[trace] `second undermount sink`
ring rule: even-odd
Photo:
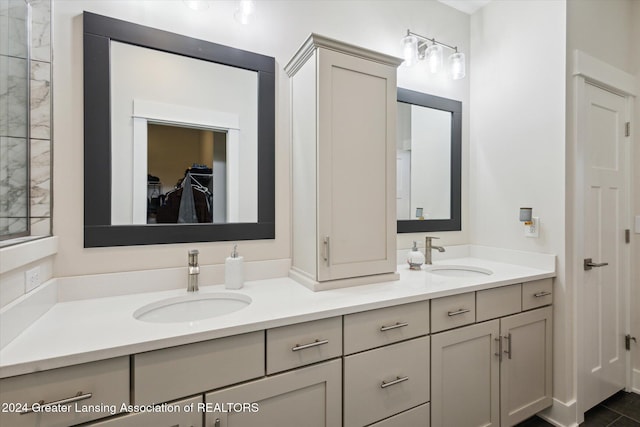
[[[458,265],[438,265],[426,268],[426,271],[437,275],[452,277],[478,277],[487,276],[493,274],[493,271],[484,268],[472,266]]]
[[[190,322],[212,318],[231,313],[246,307],[252,302],[251,298],[246,295],[226,292],[217,292],[215,293],[190,293],[186,295],[170,298],[155,302],[144,306],[135,311],[133,315],[137,320],[156,323],[167,323]]]

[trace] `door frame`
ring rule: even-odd
[[[573,271],[573,278],[572,282],[574,291],[573,305],[574,381],[577,398],[577,420],[580,424],[584,419],[583,392],[581,385],[583,372],[582,343],[582,331],[580,327],[584,315],[584,296],[581,284],[584,279],[582,260],[587,256],[584,252],[584,210],[585,206],[584,187],[584,153],[585,129],[582,125],[586,116],[585,102],[587,83],[596,86],[626,98],[628,121],[633,124],[633,105],[636,94],[635,77],[579,50],[574,50],[573,55],[572,83],[574,90],[572,125],[573,129],[573,138],[569,141],[571,154],[568,168],[573,185],[569,185],[568,189],[573,193],[571,213],[568,217],[572,222],[572,238],[567,243],[573,255],[569,257],[570,267]],[[625,334],[630,333],[631,324],[630,297],[632,270],[631,258],[632,248],[630,243],[621,255],[625,260],[622,283],[622,290],[625,302],[623,307],[625,322]],[[631,228],[631,221],[633,205],[633,163],[631,159],[633,155],[633,134],[627,159],[627,196],[629,203],[626,214],[626,228]],[[630,391],[632,384],[632,376],[631,355],[629,351],[625,356],[625,390]]]

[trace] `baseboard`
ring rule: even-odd
[[[573,400],[567,403],[562,402],[554,398],[552,406],[537,414],[541,418],[558,427],[577,427],[578,425],[576,418],[577,413],[576,410],[577,401]]]
[[[635,394],[636,393],[640,394],[640,369],[634,369],[632,373],[632,390]]]

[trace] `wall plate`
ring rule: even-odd
[[[539,228],[540,224],[539,217],[532,217],[532,224],[530,225],[525,225],[524,235],[527,237],[539,238]]]

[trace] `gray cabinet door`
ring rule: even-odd
[[[278,426],[333,427],[340,427],[342,420],[342,396],[341,389],[342,377],[341,360],[332,361],[303,368],[207,394],[205,399],[208,406],[205,419],[206,427],[255,427]]]
[[[432,427],[460,427],[499,426],[499,373],[500,367],[499,354],[499,320],[494,320],[432,335],[431,373],[432,379],[431,399]]]
[[[396,68],[352,55],[321,48],[318,52],[318,220],[318,280],[322,281],[395,272],[396,267],[395,154],[396,94]]]
[[[503,358],[501,366],[501,426],[512,426],[526,419],[552,404],[552,306],[539,309],[511,316],[501,319],[501,334],[503,338]]]

